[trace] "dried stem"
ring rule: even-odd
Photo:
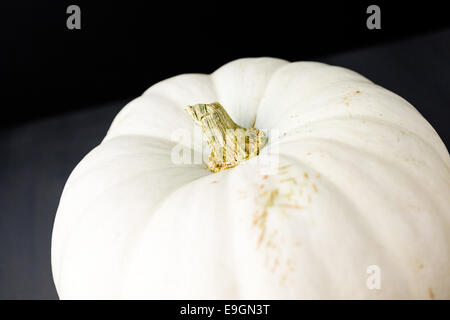
[[[209,104],[198,104],[193,106],[189,106],[185,109],[191,116],[196,124],[200,126],[205,136],[211,151],[209,158],[208,167],[212,172],[217,172],[234,167],[246,160],[258,155],[260,151],[267,143],[267,137],[262,131],[255,128],[243,128],[236,124],[230,117],[222,106],[217,102]]]

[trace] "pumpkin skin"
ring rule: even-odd
[[[183,74],[153,85],[143,95],[132,101],[118,114],[104,140],[77,165],[66,183],[57,212],[52,239],[52,270],[59,297],[63,299],[444,299],[450,298],[450,158],[445,146],[431,125],[404,99],[350,70],[315,62],[290,62],[271,58],[250,58],[230,62],[211,74]],[[185,129],[199,142],[201,136],[184,109],[187,105],[219,101],[237,124],[249,128],[256,118],[255,127],[268,130],[268,141],[278,141],[279,166],[275,174],[263,175],[258,162],[250,160],[225,171],[212,173],[202,164],[182,165],[173,163],[170,152],[179,143],[170,139],[176,130]],[[375,264],[381,269],[381,289],[369,291],[367,268]],[[278,130],[280,136],[273,136],[273,129]]]

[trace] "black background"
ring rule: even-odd
[[[57,298],[51,275],[50,260],[50,246],[52,223],[64,184],[72,169],[102,138],[116,113],[129,101],[151,85],[170,76],[188,72],[209,73],[233,59],[252,56],[271,56],[292,60],[315,60],[351,68],[410,101],[434,127],[448,147],[450,139],[449,119],[450,91],[450,20],[441,2],[428,1],[424,3],[371,1],[308,2],[298,1],[265,3],[261,2],[158,2],[42,1],[27,0],[0,4],[0,108],[0,299],[38,299]],[[366,7],[374,3],[381,7],[381,30],[367,30],[366,25]],[[66,25],[66,7],[74,3],[81,7],[81,30],[67,30]]]
[[[377,2],[382,8],[382,30],[370,30],[366,29],[366,8],[374,1],[286,1],[265,2],[255,1],[163,1],[49,1],[19,1],[1,3],[1,27],[2,37],[0,54],[1,84],[1,102],[8,115],[0,118],[0,126],[6,126],[49,114],[61,113],[99,103],[137,96],[150,85],[171,76],[189,72],[210,73],[223,64],[237,58],[253,56],[273,56],[293,61],[317,59],[334,53],[402,38],[439,29],[450,25],[447,11],[442,6],[443,2],[423,2],[419,4],[405,1]],[[67,30],[66,25],[66,9],[72,3],[81,7],[81,30]]]

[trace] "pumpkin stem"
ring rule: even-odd
[[[267,137],[262,131],[253,127],[249,128],[244,128],[236,124],[230,117],[223,107],[217,102],[209,104],[197,104],[193,106],[189,106],[185,109],[191,116],[196,124],[200,126],[211,150],[207,167],[213,172],[217,172],[234,167],[246,160],[258,155],[260,151],[267,143]]]

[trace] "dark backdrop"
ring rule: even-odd
[[[154,83],[177,74],[189,72],[210,72],[232,59],[250,56],[273,56],[291,60],[316,60],[350,68],[406,98],[430,121],[448,146],[450,135],[448,123],[450,100],[450,22],[439,2],[415,5],[410,2],[374,2],[381,7],[382,30],[366,29],[366,7],[373,2],[342,2],[331,4],[319,1],[309,5],[301,1],[271,4],[245,2],[246,6],[239,2],[166,4],[132,2],[110,3],[75,1],[29,1],[0,4],[0,87],[1,114],[0,122],[0,298],[56,298],[50,267],[50,244],[52,224],[62,189],[69,174],[78,161],[101,140],[113,118],[123,105]],[[67,30],[65,10],[70,3],[81,6],[81,30]]]
[[[26,120],[87,107],[97,103],[132,97],[141,92],[151,84],[176,74],[190,72],[211,72],[221,65],[236,58],[251,56],[273,56],[290,60],[309,60],[327,56],[333,53],[400,39],[450,26],[448,14],[440,2],[422,2],[419,6],[410,1],[375,1],[382,9],[382,30],[370,30],[366,29],[366,7],[374,1],[279,1],[268,3],[257,1],[118,1],[14,0],[0,4],[1,49],[0,53],[1,87],[0,98],[9,115],[0,117],[0,126],[20,123]],[[66,9],[71,3],[81,6],[81,30],[67,30],[66,25]]]

